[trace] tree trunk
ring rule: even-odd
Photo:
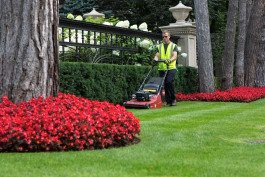
[[[247,0],[246,9],[247,23],[248,24],[251,12],[253,5],[253,0]]]
[[[264,0],[256,0],[253,5],[249,21],[247,28],[246,44],[245,49],[245,85],[248,86],[255,86],[255,81],[258,86],[262,85],[262,75],[264,75],[264,21],[264,10],[265,6],[264,4]],[[262,72],[263,69],[263,74]]]
[[[29,0],[19,1],[1,0],[0,7],[0,40],[1,44],[0,49],[0,96],[7,95],[9,99],[16,103],[24,100],[28,100],[32,98],[41,96],[45,98],[51,95],[56,95],[58,92],[58,48],[57,34],[58,22],[58,0]]]
[[[236,23],[238,7],[238,0],[230,0],[229,3],[229,5],[227,19],[226,34],[225,47],[222,60],[222,81],[221,86],[222,90],[224,90],[231,89],[233,85],[233,71],[234,67],[235,47],[235,43],[236,27]]]
[[[238,34],[237,53],[236,57],[235,68],[235,74],[236,86],[244,86],[244,53],[245,49],[246,31],[246,22],[247,18],[246,13],[246,1],[248,0],[239,0],[239,17]]]
[[[211,92],[215,91],[214,79],[213,68],[213,62],[212,55],[211,40],[210,36],[209,17],[207,0],[195,0],[194,2],[195,8],[195,12],[197,31],[197,35],[198,61],[199,83],[200,92]]]
[[[263,11],[263,15],[261,16],[260,17],[260,24],[258,24],[260,29],[260,35],[258,43],[259,47],[257,62],[256,75],[255,82],[255,86],[261,87],[259,86],[265,86],[265,19],[265,1],[263,0],[264,1],[260,1],[259,8]]]

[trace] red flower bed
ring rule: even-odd
[[[235,87],[230,90],[224,91],[216,91],[212,93],[201,93],[185,94],[181,94],[181,93],[176,95],[178,100],[181,101],[198,101],[196,100],[205,101],[213,101],[232,102],[249,102],[254,101],[258,99],[263,98],[265,97],[265,87]]]
[[[131,113],[126,111],[124,107],[117,105],[115,106],[107,102],[103,102],[93,101],[67,94],[59,94],[59,97],[50,97],[46,99],[39,98],[17,104],[12,103],[5,97],[2,98],[2,103],[0,103],[0,152],[31,151],[58,151],[73,150],[94,149],[121,146],[137,142],[140,129],[140,125],[139,120]]]

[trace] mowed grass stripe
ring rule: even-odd
[[[184,158],[184,163],[193,166],[199,166],[196,168],[197,174],[203,171],[209,171],[206,173],[210,176],[252,176],[253,171],[259,172],[257,176],[262,176],[265,169],[264,162],[264,145],[260,145],[260,147],[256,147],[246,144],[242,144],[242,141],[225,141],[220,136],[226,136],[230,139],[233,134],[236,138],[238,134],[251,136],[252,131],[245,133],[245,125],[238,124],[241,122],[250,121],[252,116],[255,117],[253,113],[258,113],[258,115],[264,115],[264,109],[257,107],[255,109],[249,104],[232,103],[226,113],[219,110],[205,117],[211,117],[215,114],[213,121],[209,122],[202,120],[206,118],[199,117],[192,119],[188,119],[187,127],[184,127],[180,124],[184,121],[176,121],[177,125],[174,122],[166,123],[168,120],[166,116],[162,123],[161,123],[161,119],[155,123],[150,124],[145,121],[143,121],[143,128],[147,123],[150,131],[144,132],[149,134],[153,139],[156,139],[166,147],[172,150],[176,156]],[[201,127],[197,126],[195,128],[191,122],[198,119],[202,122]],[[251,168],[253,170],[247,170],[252,164],[251,160],[256,160],[258,165],[257,167]],[[181,127],[181,129],[174,129],[171,131],[166,130],[166,127]],[[187,173],[183,176],[197,176],[195,172],[191,174]],[[154,146],[159,149],[159,143],[155,144],[151,144],[150,146]],[[248,149],[251,157],[246,156],[246,149]],[[163,152],[162,147],[159,152],[163,154],[163,156],[168,157]],[[264,118],[259,117],[259,122],[264,122]],[[162,129],[161,124],[167,124]],[[221,123],[226,121],[228,125]],[[176,118],[181,117],[181,115],[177,115]],[[212,166],[212,170],[207,169]],[[263,113],[257,111],[261,111],[263,109]],[[171,115],[168,119],[172,119]],[[218,165],[218,169],[214,167]],[[231,159],[231,162],[226,160]],[[165,138],[159,138],[160,137],[167,137]],[[151,133],[155,131],[157,133]],[[207,163],[208,167],[205,166]]]
[[[129,111],[133,112],[137,118],[138,117],[141,116],[141,121],[151,121],[155,119],[162,119],[163,117],[167,117],[173,115],[178,115],[184,113],[192,114],[196,114],[193,112],[200,111],[208,111],[211,109],[216,109],[216,103],[212,103],[206,102],[205,104],[202,102],[182,102],[178,103],[178,106],[169,107],[165,107],[158,109],[150,109],[152,110],[146,109],[137,110],[135,109],[129,109]],[[223,103],[221,103],[221,106],[219,103],[219,107],[223,107],[224,106],[225,107],[227,106]]]

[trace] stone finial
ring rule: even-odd
[[[173,16],[176,20],[176,24],[181,24],[186,23],[185,19],[188,17],[189,13],[192,9],[191,7],[185,6],[180,0],[179,4],[173,7],[169,8],[169,11],[171,11]]]
[[[84,19],[90,16],[94,18],[95,19],[101,17],[103,17],[104,19],[105,15],[105,14],[97,12],[94,7],[93,10],[90,12],[83,15],[83,17]]]

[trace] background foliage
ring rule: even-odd
[[[177,5],[179,1],[171,0],[118,0],[120,1],[112,0],[102,0],[98,1],[94,0],[61,0],[60,13],[61,14],[73,13],[75,15],[81,15],[85,13],[90,12],[94,7],[100,12],[104,13],[108,17],[113,16],[117,17],[121,20],[129,20],[133,24],[141,24],[142,22],[146,22],[151,30],[160,32],[159,26],[167,25],[175,21],[169,9],[169,8]],[[228,0],[208,0],[209,9],[211,26],[212,33],[217,31],[221,28],[219,27],[224,25],[226,20],[226,16],[228,5]],[[194,6],[192,0],[182,0],[182,3],[193,8],[194,11]],[[189,18],[194,19],[194,12],[191,11]]]
[[[96,1],[94,0],[60,0],[60,15],[62,16],[66,16],[66,14],[71,13],[78,15],[83,15],[85,13],[89,12],[94,8],[92,7],[96,7]]]
[[[170,11],[168,10],[169,8],[177,5],[179,1],[169,0],[118,0],[120,1],[112,0],[102,0],[98,1],[94,0],[61,0],[60,14],[63,15],[70,12],[76,15],[80,15],[84,13],[90,12],[94,6],[99,12],[105,13],[106,17],[109,17],[113,16],[121,20],[129,20],[131,24],[136,24],[138,25],[145,21],[148,25],[148,29],[154,32],[161,32],[159,28],[160,26],[164,26],[175,21]],[[209,9],[210,25],[212,41],[213,56],[214,64],[215,76],[218,76],[220,71],[220,63],[224,46],[225,31],[227,11],[228,7],[228,0],[209,0],[208,3]],[[189,18],[194,20],[194,6],[192,0],[182,0],[182,3],[193,8],[193,12],[191,12]]]

